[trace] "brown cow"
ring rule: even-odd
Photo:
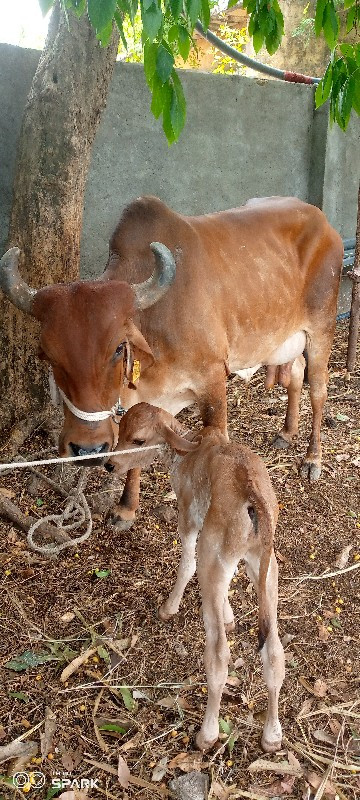
[[[268,706],[262,738],[262,748],[269,753],[281,748],[281,727],[278,716],[278,699],[284,676],[284,655],[277,628],[278,570],[273,548],[273,539],[278,513],[278,505],[267,470],[260,458],[247,447],[228,440],[217,428],[207,427],[197,433],[188,433],[168,412],[141,402],[129,410],[120,421],[118,447],[127,450],[126,454],[111,459],[120,474],[130,468],[148,466],[154,457],[154,451],[139,450],[139,441],[148,446],[162,444],[161,457],[170,472],[170,480],[177,497],[179,513],[178,529],[182,545],[182,552],[175,585],[166,601],[159,610],[160,618],[165,621],[178,612],[185,588],[196,570],[200,586],[206,639],[204,659],[208,688],[208,699],[204,719],[195,741],[201,750],[208,750],[218,739],[220,700],[227,677],[230,654],[225,631],[234,629],[234,617],[228,598],[228,590],[239,560],[244,560],[248,576],[255,586],[259,596],[259,647],[263,664],[264,679],[268,689]]]
[[[327,366],[335,327],[337,295],[342,266],[343,242],[319,209],[294,198],[268,198],[251,200],[241,208],[190,218],[174,212],[156,198],[146,197],[134,201],[125,211],[111,239],[108,264],[100,280],[50,286],[35,291],[26,286],[17,272],[18,251],[12,248],[0,262],[0,285],[15,305],[36,316],[41,322],[40,353],[49,361],[66,405],[64,426],[60,441],[60,454],[65,455],[107,451],[116,445],[116,429],[110,411],[119,396],[125,409],[144,399],[174,414],[194,402],[198,404],[204,425],[213,425],[226,433],[226,375],[236,372],[247,380],[262,364],[272,367],[269,384],[278,378],[287,386],[288,405],[285,423],[274,444],[288,447],[298,430],[299,400],[303,380],[305,344],[308,352],[308,372],[313,418],[310,442],[301,473],[316,481],[321,471],[320,425],[327,392]],[[131,524],[138,504],[139,470],[130,471],[115,519],[121,527]],[[155,259],[149,244],[155,240],[162,243],[162,259],[167,263],[165,279],[161,267],[149,282]],[[97,418],[96,410],[110,410],[106,419]],[[176,261],[176,279],[170,286]],[[123,386],[124,370],[129,384]],[[80,420],[77,411],[87,412]]]

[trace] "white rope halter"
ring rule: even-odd
[[[49,372],[49,383],[51,400],[55,406],[60,406],[62,401],[64,402],[74,416],[84,421],[95,422],[104,420],[110,417],[121,416],[126,410],[122,408],[120,398],[117,401],[110,410],[94,412],[87,412],[77,408],[69,399],[56,383],[52,369],[50,367]]]

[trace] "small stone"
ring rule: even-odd
[[[160,504],[154,508],[154,513],[157,518],[164,522],[169,523],[174,519],[175,519],[177,515],[175,510],[170,505]]]
[[[208,793],[208,778],[205,774],[193,771],[169,782],[169,787],[175,796],[176,800],[206,800]]]

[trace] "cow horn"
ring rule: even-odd
[[[18,265],[20,253],[19,247],[12,247],[3,256],[0,261],[0,287],[4,293],[15,307],[26,313],[32,313],[32,306],[36,291],[30,288],[21,277],[18,269]]]
[[[139,284],[132,284],[132,288],[134,292],[136,300],[136,308],[145,309],[151,306],[155,303],[164,295],[175,278],[176,270],[175,260],[170,250],[164,244],[157,242],[152,242],[150,247],[154,254],[155,258],[155,270],[149,279]]]

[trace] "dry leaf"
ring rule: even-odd
[[[226,680],[226,684],[232,687],[236,687],[240,686],[240,682],[241,683],[239,678],[235,676],[228,676]]]
[[[350,553],[354,546],[355,545],[348,545],[343,549],[337,557],[335,562],[335,566],[339,569],[343,569],[346,566],[348,562]]]
[[[168,757],[164,756],[164,757],[160,759],[158,763],[156,765],[152,773],[151,779],[153,782],[157,782],[161,780],[164,776],[167,770]]]
[[[263,759],[260,758],[250,764],[248,768],[248,772],[269,771],[276,773],[298,777],[303,776],[303,769],[299,763],[299,766],[290,764],[285,761],[275,762]]]
[[[333,718],[329,720],[329,725],[330,729],[335,736],[337,737],[342,729],[342,725],[340,723],[336,718]]]
[[[302,767],[299,761],[295,755],[292,751],[288,751],[287,755],[289,764],[294,767],[300,771]]]
[[[12,490],[2,486],[0,486],[0,494],[8,498],[14,498],[16,493]]]
[[[81,790],[79,790],[75,788],[75,789],[64,792],[58,797],[58,800],[89,800],[89,795],[88,797],[87,791]]]
[[[271,797],[269,798],[280,797],[286,794],[292,794],[295,780],[295,776],[290,776],[285,779],[279,779],[270,785],[266,786],[262,786],[254,784],[250,786],[250,791],[255,792],[258,796]]]
[[[215,800],[230,800],[230,796],[234,791],[233,787],[227,788],[217,781],[213,781],[211,785],[209,796],[217,799]]]
[[[67,623],[71,622],[75,617],[75,615],[74,613],[69,611],[70,612],[65,612],[60,618],[62,622]]]
[[[126,752],[137,747],[139,743],[141,740],[142,736],[141,732],[138,732],[129,740],[122,745],[121,744],[120,750],[124,752]]]
[[[118,768],[118,779],[120,784],[122,788],[127,789],[129,784],[130,775],[130,771],[125,761],[121,755],[119,755]]]
[[[284,648],[295,638],[295,635],[288,633],[287,633],[282,637],[281,642]]]
[[[312,771],[309,771],[306,775],[306,779],[313,789],[317,790],[322,782],[323,777]],[[336,796],[337,792],[333,785],[327,780],[324,791],[324,796],[332,797]]]
[[[187,773],[193,771],[200,771],[205,764],[203,764],[203,756],[201,752],[196,751],[192,752],[184,752],[180,753],[169,762],[169,768],[172,769],[179,768],[183,772]]]
[[[337,738],[336,736],[329,734],[324,730],[320,729],[319,729],[312,731],[312,735],[315,740],[333,745],[335,745],[336,744]]]
[[[155,704],[165,708],[174,708],[179,707],[185,710],[190,710],[191,707],[186,699],[182,697],[176,696],[168,696],[157,700]]]
[[[318,626],[318,630],[319,640],[323,642],[327,642],[328,638],[329,640],[330,633],[324,623],[320,622]]]
[[[234,663],[234,668],[236,669],[240,667],[244,666],[244,659],[241,657],[240,657],[236,659]]]
[[[56,720],[56,716],[49,707],[46,707],[45,714],[45,724],[44,733],[40,735],[41,745],[41,753],[42,759],[45,759],[52,750],[53,746],[53,738],[56,728],[57,723]]]
[[[327,685],[324,680],[318,679],[317,679],[314,684],[313,692],[315,696],[321,698],[325,697],[326,694],[328,689]]]

